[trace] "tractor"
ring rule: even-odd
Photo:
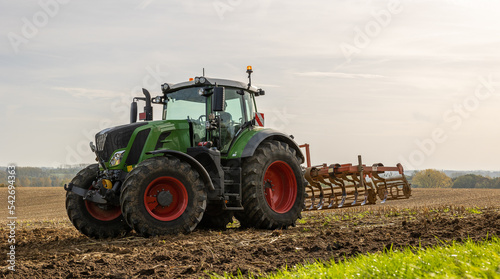
[[[132,98],[130,124],[105,129],[96,134],[94,143],[90,143],[91,150],[95,153],[97,162],[80,171],[65,188],[67,213],[72,223],[81,233],[94,238],[105,238],[121,236],[132,230],[144,237],[192,232],[196,228],[224,229],[235,217],[242,226],[263,229],[276,229],[294,226],[304,206],[305,188],[306,184],[301,166],[305,159],[298,145],[291,136],[272,129],[263,127],[264,115],[257,110],[255,99],[265,95],[265,91],[251,84],[252,67],[247,67],[248,83],[200,76],[177,84],[165,83],[161,85],[161,95],[154,97],[144,88],[144,96]],[[161,120],[153,120],[153,105],[159,105],[163,107]],[[138,123],[138,100],[145,103],[144,111],[140,113]]]

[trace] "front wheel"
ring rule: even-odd
[[[128,224],[139,234],[146,237],[160,235],[183,233],[191,233],[200,221],[206,208],[206,201],[207,197],[205,187],[196,171],[187,163],[173,157],[154,157],[139,164],[132,170],[125,180],[120,198],[122,211]]]
[[[67,192],[66,197],[66,208],[69,218],[75,227],[82,233],[90,237],[97,238],[107,238],[120,236],[125,234],[131,230],[123,217],[119,206],[97,204],[83,199],[83,197],[71,192]],[[97,164],[93,164],[80,171],[71,182],[77,187],[89,190],[92,189],[92,184],[97,178],[99,169]]]
[[[300,217],[304,201],[304,183],[299,160],[294,149],[290,148],[288,144],[274,140],[262,143],[255,151],[253,156],[246,159],[243,163],[243,183],[242,187],[244,212],[238,212],[236,216],[243,227],[253,227],[267,229],[285,228],[291,225],[295,225],[296,220]]]

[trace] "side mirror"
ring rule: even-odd
[[[131,103],[130,118],[130,123],[135,123],[137,120],[137,102],[133,102]]]
[[[225,111],[225,88],[223,87],[215,87],[213,90],[213,96],[212,103],[213,111],[219,112],[224,111]]]

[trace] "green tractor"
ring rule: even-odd
[[[140,235],[145,237],[169,234],[190,233],[197,227],[223,229],[236,217],[242,226],[264,229],[275,229],[293,226],[300,215],[304,205],[305,183],[300,165],[304,162],[304,157],[292,137],[271,129],[263,127],[263,114],[257,112],[255,97],[263,96],[266,92],[251,85],[251,66],[247,70],[249,83],[200,76],[178,84],[162,84],[162,95],[152,98],[147,90],[143,89],[144,97],[134,97],[131,107],[131,123],[103,130],[95,135],[96,144],[89,143],[98,163],[81,170],[69,184],[65,185],[67,214],[74,225],[82,234],[96,238],[105,238],[123,235],[133,229]],[[162,120],[153,121],[152,104],[163,105]],[[141,122],[137,122],[137,103],[140,99],[145,102],[144,112],[139,114]]]

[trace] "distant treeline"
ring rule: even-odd
[[[453,188],[489,188],[500,189],[500,179],[499,177],[495,178],[484,177],[484,176],[472,174],[466,174],[468,175],[463,175],[453,179],[452,189]]]
[[[412,187],[419,188],[479,188],[500,189],[500,177],[491,177],[475,174],[466,174],[450,177],[443,171],[440,171],[432,169],[426,169],[428,170],[417,171],[410,177],[412,185]]]
[[[71,180],[76,174],[87,165],[78,165],[65,168],[53,168],[25,167],[16,167],[16,186],[31,187],[53,187],[62,186],[70,182]],[[6,167],[1,167],[0,176],[0,187],[6,186],[8,184],[7,180],[8,173],[7,175]]]

